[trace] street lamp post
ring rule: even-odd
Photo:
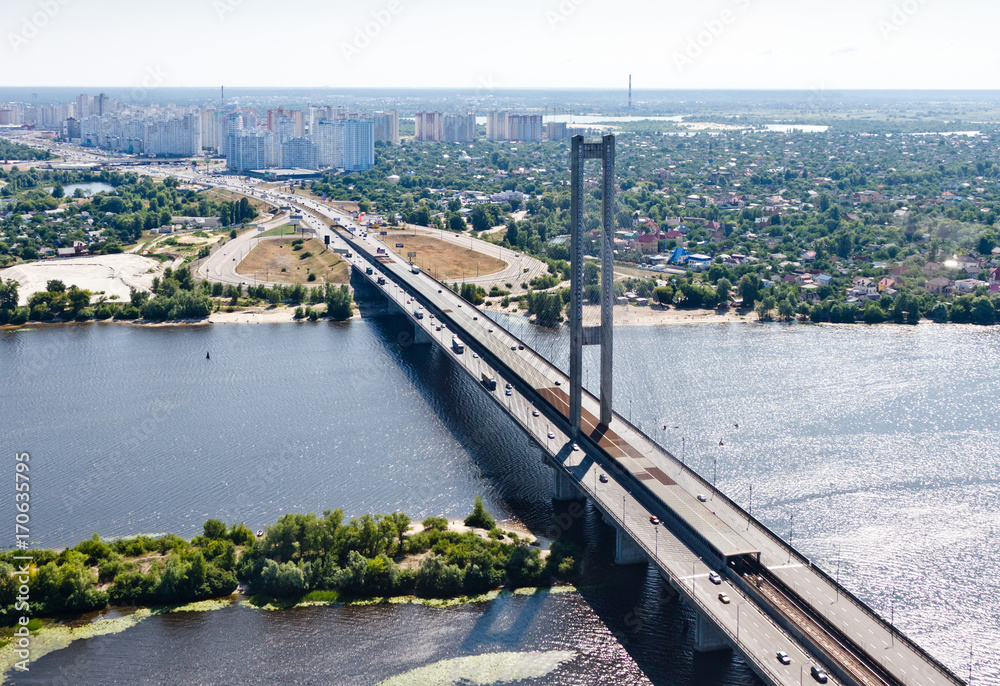
[[[789,532],[789,542],[788,540],[789,547],[789,551],[788,562],[790,562],[791,556],[792,547],[793,529],[793,513],[790,513],[789,518],[790,525]]]
[[[838,553],[836,575],[836,600],[839,601],[839,590],[840,586],[839,581],[839,573],[841,558],[841,549],[838,543]]]
[[[737,609],[737,620],[736,641],[739,645],[739,639],[740,617],[740,612],[742,605],[748,601],[743,601],[738,604]]]

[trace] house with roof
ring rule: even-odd
[[[959,294],[970,294],[977,288],[981,286],[988,286],[987,282],[977,279],[970,279],[955,280],[953,287],[953,292]]]
[[[930,294],[949,295],[951,292],[951,281],[942,277],[936,277],[927,281],[924,287],[926,292]]]
[[[635,251],[645,254],[654,254],[658,252],[659,240],[666,235],[658,232],[656,233],[649,233],[641,235],[630,243],[630,248]]]
[[[967,254],[956,258],[958,268],[970,274],[978,274],[981,268],[981,263],[979,258],[970,254]]]
[[[989,286],[991,297],[1000,293],[1000,266],[990,271],[989,278]]]
[[[885,277],[878,281],[877,288],[880,293],[892,288],[897,284],[896,280],[890,277]]]
[[[692,269],[697,270],[701,270],[709,268],[712,263],[712,257],[704,254],[689,254],[687,265]]]
[[[942,263],[934,262],[927,262],[922,268],[923,272],[928,276],[934,276],[944,268],[944,266]]]
[[[690,256],[689,251],[682,247],[678,246],[671,252],[669,260],[670,264],[686,265]]]

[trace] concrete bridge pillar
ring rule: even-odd
[[[414,326],[414,340],[413,342],[415,345],[428,344],[432,342],[428,333],[420,325],[415,323]]]
[[[632,540],[630,536],[617,526],[616,527],[615,564],[621,565],[646,564],[647,560],[646,556],[642,549]]]
[[[584,496],[575,481],[558,468],[553,468],[553,476],[552,499],[562,501],[583,500]]]
[[[724,636],[718,631],[712,621],[708,619],[698,612],[697,615],[694,646],[694,650],[698,652],[710,652],[730,649],[731,646]]]

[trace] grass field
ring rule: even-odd
[[[294,250],[291,240],[270,239],[259,242],[240,263],[237,268],[237,274],[266,281],[292,284],[297,283],[317,285],[324,283],[347,284],[350,276],[348,263],[338,255],[326,249],[323,243],[315,239],[308,239],[299,250]],[[309,283],[308,278],[310,273],[316,274],[316,280]]]
[[[384,242],[406,259],[409,252],[415,252],[414,262],[424,270],[441,280],[453,281],[496,273],[506,268],[507,263],[499,259],[426,235],[414,235],[401,232],[390,231]],[[394,247],[401,243],[403,247]]]
[[[260,233],[260,237],[285,236],[290,236],[301,232],[298,231],[289,223],[265,231]]]
[[[226,189],[218,188],[214,188],[205,192],[205,195],[213,197],[217,200],[231,202],[238,201],[244,197],[248,199],[249,204],[257,209],[261,214],[265,214],[269,212],[269,206],[262,200],[253,196],[246,196]]]

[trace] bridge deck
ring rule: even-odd
[[[598,427],[593,419],[599,412],[599,400],[585,392],[584,409],[590,416],[587,427],[590,436],[614,461],[615,466],[630,474],[661,501],[658,516],[670,511],[705,540],[721,556],[759,551],[761,561],[773,576],[792,589],[827,622],[848,637],[890,676],[891,682],[858,679],[860,683],[957,684],[964,683],[819,570],[753,518],[616,413],[609,427]],[[417,295],[424,305],[446,316],[449,328],[436,334],[446,348],[453,331],[468,345],[496,361],[491,372],[508,380],[528,398],[520,408],[509,399],[507,409],[543,447],[547,445],[546,432],[557,427],[547,422],[552,417],[532,418],[530,408],[536,407],[564,422],[567,376],[531,349],[518,349],[522,342],[455,294],[424,274],[412,274],[405,262],[391,254],[375,263],[374,246],[384,246],[371,235],[366,241],[350,241],[361,253],[354,261],[356,266],[376,264],[400,286],[390,283],[380,288],[405,309],[419,306],[414,302],[405,306],[406,291]],[[649,553],[664,533],[642,521],[650,514],[628,484],[618,484],[613,471],[607,469],[614,487],[623,489],[626,529],[632,538]],[[755,630],[764,631],[771,622],[748,597],[727,582],[724,587],[743,608],[743,622],[754,616]],[[589,469],[572,473],[587,492],[596,491],[599,465],[586,449],[572,453],[590,461]],[[748,655],[748,662],[768,681],[772,676],[773,649]],[[722,613],[710,605],[708,613],[724,631],[736,612]],[[467,359],[461,362],[478,379],[479,368],[490,369],[483,358],[474,370]],[[414,320],[435,338],[433,320]],[[663,555],[650,556],[669,575]],[[794,679],[782,674],[774,683],[795,683]],[[707,574],[708,567],[695,562],[695,569]],[[503,404],[504,398],[497,392],[493,398]],[[602,496],[594,503],[609,505]],[[706,494],[705,503],[695,496]]]

